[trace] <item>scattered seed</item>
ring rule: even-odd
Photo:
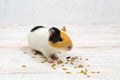
[[[63,70],[67,70],[67,68],[62,68]]]
[[[75,60],[78,59],[78,56],[75,56],[71,58],[70,62],[73,66]]]
[[[81,74],[81,72],[76,72],[79,74]]]
[[[55,69],[56,69],[56,67],[52,68]]]
[[[68,62],[68,61],[64,63],[66,64],[70,63]]]
[[[66,74],[72,74],[72,72],[66,72]]]
[[[101,73],[99,71],[95,72],[96,71],[91,71],[92,74],[99,73]]]
[[[67,61],[70,61],[68,58]]]
[[[60,66],[62,66],[62,70],[66,70],[64,71],[69,70],[63,66],[66,66],[64,64],[72,64],[73,65],[75,60],[78,59],[78,56],[74,56],[72,57],[68,56],[67,58],[66,56],[66,62],[63,64],[62,64],[63,62],[64,61],[59,60],[58,59],[57,64],[55,64],[55,63],[50,66],[54,69],[56,69],[56,65],[59,64],[61,64],[63,65]],[[77,66],[72,66],[75,68],[73,69],[78,68],[82,68],[84,69],[79,72],[76,73],[86,75],[87,78],[88,76],[88,78],[92,76],[88,75],[88,69],[87,68],[83,68],[85,67],[81,64]],[[96,71],[91,71],[92,74],[97,73],[101,73],[98,71],[94,72]],[[68,71],[64,73],[68,74],[72,74],[72,72]],[[41,63],[47,62],[47,59],[43,60],[45,61],[41,61]],[[42,55],[39,57],[44,58],[46,58]],[[22,67],[26,67],[26,65],[22,65]],[[86,59],[83,59],[87,61],[88,61],[87,57]],[[35,56],[32,56],[32,58],[35,58]],[[88,67],[90,67],[90,65],[85,66]],[[80,60],[83,60],[81,57]]]
[[[88,78],[91,76],[87,75]]]
[[[79,59],[82,60],[82,58]]]
[[[56,66],[56,64],[52,64],[51,66],[52,68]]]
[[[85,74],[83,75],[88,75],[86,74],[88,73],[83,70],[82,69],[80,73]]]
[[[88,61],[88,59],[84,59],[87,61]]]
[[[83,68],[83,65],[78,65],[80,66],[76,66],[79,68]]]
[[[26,54],[28,52],[23,52]]]
[[[78,68],[76,66],[73,68]]]
[[[81,70],[81,74],[82,73],[85,71]]]
[[[41,55],[40,54],[40,58],[47,58],[45,56]]]
[[[87,68],[86,67],[85,72],[88,72]]]
[[[32,56],[32,58],[35,58],[35,56]]]
[[[64,65],[61,66],[64,67]]]
[[[67,57],[66,58],[66,59],[70,59],[72,57],[69,56]]]
[[[87,75],[87,73],[85,72],[82,74]]]
[[[90,67],[90,65],[87,65],[87,67]]]
[[[93,71],[91,73],[93,74],[97,72]]]
[[[71,62],[72,65],[75,63]]]
[[[99,71],[96,73],[101,73]]]
[[[47,59],[44,59],[44,60],[40,62],[43,63],[47,62]]]
[[[71,62],[74,62],[75,58],[73,56],[71,59]]]
[[[75,59],[78,59],[78,56],[75,56]]]
[[[60,54],[62,52],[57,52]]]
[[[64,62],[60,60],[59,61],[58,59],[57,64],[62,64]]]
[[[26,65],[22,65],[22,67],[26,67]]]
[[[42,60],[41,63],[44,63]]]

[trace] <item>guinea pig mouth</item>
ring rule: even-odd
[[[69,51],[72,49],[71,45],[70,47],[69,45],[66,50]]]

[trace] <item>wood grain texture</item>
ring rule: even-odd
[[[36,79],[43,80],[41,79],[50,80],[73,80],[73,76],[74,78],[74,80],[82,79],[89,80],[89,78],[88,78],[83,75],[76,74],[76,71],[70,66],[69,65],[67,66],[69,70],[73,72],[73,74],[68,74],[70,75],[65,74],[63,70],[62,70],[60,66],[58,66],[56,70],[54,70],[52,69],[50,64],[46,63],[39,63],[41,62],[41,58],[39,56],[35,56],[35,58],[32,58],[33,55],[30,50],[28,46],[27,39],[27,35],[29,31],[32,27],[26,26],[1,26],[0,29],[0,79],[3,80],[38,80]],[[68,52],[64,52],[60,54],[59,55],[60,59],[63,59],[63,62],[67,55],[68,56],[78,56],[84,58],[88,58],[89,60],[88,62],[82,61],[80,62],[84,65],[88,64],[90,65],[89,70],[99,70],[100,72],[100,74],[91,75],[90,80],[119,80],[120,78],[120,31],[120,27],[104,26],[73,26],[71,29],[68,25],[67,29],[68,33],[71,37],[73,41],[74,45],[74,47],[72,51]],[[24,67],[23,69],[22,65],[26,65],[25,69]]]

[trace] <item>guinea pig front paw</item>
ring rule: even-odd
[[[52,59],[57,60],[59,59],[58,56],[53,56]]]
[[[54,63],[54,59],[53,61],[51,58],[48,58],[48,63]]]
[[[59,59],[57,55],[56,54],[52,54],[54,55],[51,55],[51,57],[54,61],[55,60]]]

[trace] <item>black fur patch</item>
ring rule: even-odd
[[[53,42],[54,43],[61,41],[63,41],[60,35],[60,30],[54,27],[53,27],[49,29],[53,29],[55,32],[49,37],[49,41]]]
[[[36,26],[30,31],[32,32],[40,28],[46,28],[43,26]]]

